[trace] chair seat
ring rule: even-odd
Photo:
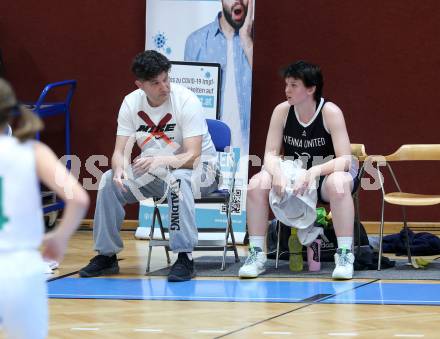
[[[197,203],[225,203],[229,199],[230,193],[225,189],[223,190],[217,190],[213,192],[212,192],[206,196],[204,196],[200,199],[195,199],[196,204]]]
[[[434,195],[416,194],[401,192],[393,192],[385,195],[384,200],[389,203],[394,205],[415,206],[428,206],[433,205],[440,204],[440,195]]]
[[[227,203],[228,200],[230,196],[230,193],[225,189],[223,190],[217,190],[206,195],[199,199],[195,199],[195,203]],[[165,204],[167,203],[167,199],[166,199],[155,197],[153,198],[157,203],[160,199],[160,204]]]

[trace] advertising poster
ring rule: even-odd
[[[194,91],[201,101],[207,118],[216,118],[227,123],[231,129],[233,153],[239,167],[235,176],[235,190],[233,194],[232,218],[234,231],[238,242],[244,237],[246,222],[245,206],[248,165],[250,118],[252,83],[253,34],[254,0],[146,0],[146,37],[145,48],[157,50],[167,56],[173,63],[170,80],[185,86]],[[224,227],[226,218],[225,206],[202,205],[198,204],[196,208],[196,221],[199,228]],[[152,220],[153,212],[152,200],[141,201],[139,217],[140,224],[136,233],[139,238],[147,237]],[[221,171],[227,183],[232,177],[230,164],[221,159]],[[167,205],[160,207],[164,225],[168,223]],[[210,236],[204,232],[201,236]]]

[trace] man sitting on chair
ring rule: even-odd
[[[202,110],[202,106],[196,95],[184,87],[170,83],[168,73],[171,67],[169,60],[161,54],[151,49],[136,55],[132,65],[132,71],[136,77],[135,84],[139,88],[126,96],[119,111],[116,142],[112,159],[112,169],[103,174],[98,193],[94,221],[94,236],[95,250],[99,253],[78,273],[82,277],[92,277],[109,274],[117,274],[119,270],[116,254],[122,250],[123,244],[119,232],[125,215],[124,204],[135,203],[148,197],[167,197],[170,214],[170,248],[179,255],[168,276],[169,281],[189,281],[195,274],[191,252],[199,240],[195,220],[194,196],[198,198],[217,189],[218,183],[218,176],[216,151],[210,136]],[[141,150],[141,155],[130,164],[133,146],[135,141]]]

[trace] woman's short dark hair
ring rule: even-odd
[[[132,63],[131,69],[134,74],[138,80],[148,81],[156,77],[163,72],[168,72],[171,67],[171,63],[165,56],[158,52],[153,50],[147,50],[136,55]]]
[[[321,99],[323,87],[323,77],[319,66],[309,63],[305,61],[298,61],[291,64],[281,71],[284,79],[289,78],[289,77],[302,80],[305,86],[309,88],[315,86],[314,98],[317,102]]]

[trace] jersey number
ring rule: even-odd
[[[2,230],[4,225],[10,220],[4,215],[3,206],[3,179],[4,178],[0,177],[0,230]]]

